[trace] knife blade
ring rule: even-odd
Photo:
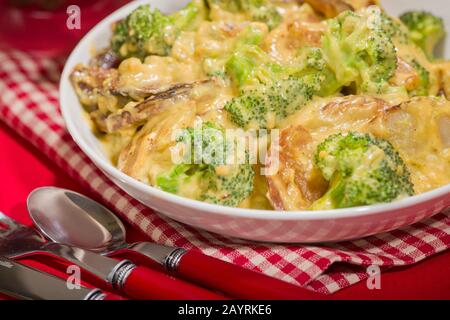
[[[42,272],[36,269],[29,267],[10,259],[4,257],[0,257],[0,292],[11,297],[22,300],[102,300],[107,297],[100,289],[92,289],[81,286],[73,289],[68,288],[66,281],[51,275]]]

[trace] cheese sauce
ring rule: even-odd
[[[281,24],[270,32],[265,24],[258,22],[249,22],[245,16],[216,9],[210,20],[201,22],[195,31],[183,31],[175,41],[169,56],[149,56],[142,61],[137,58],[128,58],[121,62],[110,84],[103,83],[103,90],[113,85],[127,93],[128,99],[119,98],[113,94],[105,94],[97,99],[98,113],[132,109],[145,101],[143,91],[155,95],[174,84],[197,83],[188,94],[180,89],[181,93],[153,106],[148,118],[133,125],[120,123],[120,129],[113,132],[97,134],[113,163],[123,172],[144,183],[155,186],[158,175],[169,170],[173,165],[171,153],[175,145],[174,133],[181,129],[194,126],[196,121],[211,122],[225,129],[237,128],[224,109],[227,102],[239,95],[239,91],[224,76],[226,59],[235,47],[236,39],[243,30],[250,27],[265,37],[260,47],[275,61],[289,67],[302,47],[320,46],[322,35],[326,28],[325,19],[307,4],[300,5],[295,1],[276,1],[283,18]],[[275,129],[280,129],[285,143],[280,160],[284,161],[276,175],[270,178],[260,175],[260,165],[255,165],[254,192],[238,206],[250,208],[295,210],[306,208],[326,191],[327,185],[313,164],[313,153],[317,145],[331,134],[352,131],[370,133],[390,141],[399,152],[411,172],[411,177],[416,194],[450,183],[450,102],[444,98],[428,97],[419,97],[411,99],[405,91],[396,91],[386,95],[343,96],[339,95],[323,98],[316,98],[296,112],[278,123]],[[433,96],[443,93],[450,99],[450,66],[448,62],[429,62],[425,55],[418,47],[399,43],[397,47],[398,63],[395,76],[390,80],[391,85],[412,89],[418,80],[418,74],[411,66],[412,61],[416,61],[429,71],[429,94]],[[180,187],[179,194],[191,198],[199,198],[201,180],[192,179]],[[370,0],[348,0],[344,2],[356,9],[372,4]],[[268,192],[274,201],[268,202]]]

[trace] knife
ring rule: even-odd
[[[0,257],[0,292],[10,297],[22,300],[124,300],[124,298],[118,296],[110,293],[105,293],[98,289],[87,288],[82,286],[72,289],[68,287],[66,281],[33,268],[31,268],[13,260],[4,257]]]

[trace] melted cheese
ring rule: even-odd
[[[255,185],[253,194],[241,203],[240,207],[268,209],[272,207],[289,210],[306,208],[324,192],[326,184],[313,164],[312,155],[317,145],[332,133],[353,131],[370,132],[391,141],[404,158],[411,172],[416,192],[423,192],[450,183],[450,102],[431,98],[419,98],[407,103],[408,96],[399,91],[382,97],[356,96],[317,98],[303,108],[280,123],[286,142],[281,158],[283,162],[277,175],[268,179],[260,174],[260,166],[255,166]],[[228,82],[218,80],[214,87],[200,87],[187,98],[176,99],[149,118],[142,128],[133,127],[100,137],[114,164],[125,173],[147,184],[155,185],[157,176],[162,172],[167,172],[173,166],[171,151],[174,145],[173,132],[178,129],[192,127],[197,119],[212,122],[225,128],[235,128],[222,107],[237,94]],[[244,16],[230,13],[216,8],[211,21],[203,21],[196,32],[184,32],[174,43],[171,55],[167,57],[149,56],[142,62],[134,57],[124,60],[118,69],[121,88],[155,89],[179,83],[191,83],[205,79],[212,73],[224,70],[226,53],[232,51],[236,37],[249,23]],[[266,35],[262,48],[278,62],[289,65],[301,47],[319,45],[325,24],[321,17],[307,4],[299,6],[295,1],[279,1],[283,19],[281,25],[269,33],[265,24],[253,23]],[[416,47],[398,44],[398,57],[407,61],[414,59],[430,71],[431,94],[436,95],[441,88],[450,98],[450,68],[447,63],[431,64]],[[407,65],[400,64],[394,84],[407,86],[416,81]],[[181,187],[180,195],[197,199],[200,181],[193,179]],[[99,108],[112,111],[117,107],[117,98],[106,96],[100,103]],[[374,1],[368,0],[345,0],[358,9]],[[266,195],[268,191],[271,196],[272,206]],[[305,130],[305,135],[298,135],[300,130]]]
[[[312,146],[314,147],[331,134],[353,131],[373,134],[390,141],[403,158],[411,173],[411,178],[416,193],[421,193],[450,183],[450,102],[444,98],[422,97],[417,97],[398,106],[391,106],[381,100],[375,98],[356,96],[348,96],[340,98],[334,98],[318,99],[283,122],[282,126],[290,126],[299,125],[308,130],[313,139]],[[312,175],[312,168],[311,163],[307,168]]]

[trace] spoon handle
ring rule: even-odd
[[[157,271],[143,267],[135,267],[129,274],[125,280],[121,291],[132,298],[142,300],[154,300],[158,299],[163,300],[192,300],[196,299],[207,300],[221,300],[226,299],[225,297],[192,284],[179,280]]]

